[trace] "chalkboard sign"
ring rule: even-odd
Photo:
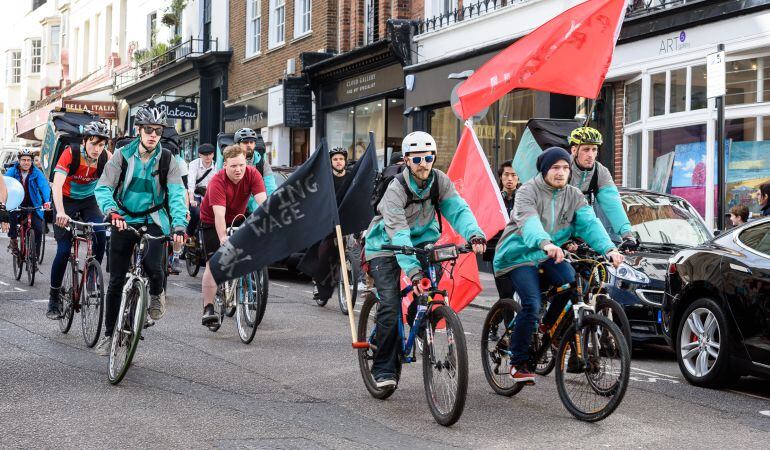
[[[291,128],[312,128],[312,93],[304,78],[298,77],[291,77],[284,80],[283,114],[284,118],[284,126]]]
[[[171,102],[165,101],[157,104],[157,105],[162,111],[166,112],[168,118],[175,119],[193,119],[197,118],[197,103],[191,102]]]

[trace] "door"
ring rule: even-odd
[[[729,303],[745,345],[753,362],[770,367],[770,294],[770,234],[770,221],[764,221],[740,232],[737,239],[742,251],[734,256],[725,258],[723,267],[725,279],[725,296]]]

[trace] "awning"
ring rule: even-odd
[[[38,108],[17,119],[16,124],[16,136],[23,139],[42,141],[43,135],[45,128],[44,126],[47,122],[50,111],[57,107],[61,107],[62,104],[61,99],[55,101]],[[35,131],[38,129],[42,130],[37,133]]]

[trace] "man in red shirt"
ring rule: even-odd
[[[263,178],[255,167],[247,165],[245,152],[237,144],[226,148],[223,153],[223,168],[211,180],[208,185],[206,194],[201,204],[200,213],[200,226],[202,233],[203,247],[207,257],[207,262],[202,281],[202,291],[204,310],[202,320],[204,326],[215,323],[219,320],[213,309],[213,304],[216,293],[217,285],[212,275],[208,261],[224,242],[228,239],[227,229],[235,220],[237,224],[243,221],[243,216],[237,221],[239,215],[245,215],[248,201],[252,195],[259,206],[267,199]]]

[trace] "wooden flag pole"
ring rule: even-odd
[[[340,259],[343,284],[348,311],[348,315],[350,327],[353,348],[362,348],[362,344],[357,342],[355,327],[354,312],[351,296],[350,281],[348,277],[343,239],[340,224],[335,226]]]

